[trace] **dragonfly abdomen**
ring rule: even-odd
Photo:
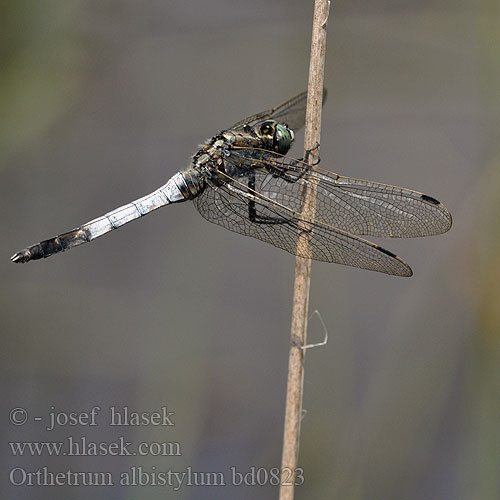
[[[120,207],[75,229],[26,248],[12,256],[11,260],[16,263],[24,263],[50,256],[91,241],[111,231],[166,205],[191,199],[196,196],[202,188],[203,183],[198,172],[193,169],[187,169],[186,171],[177,173],[164,185],[152,193],[130,203]]]
[[[11,258],[12,261],[18,263],[24,263],[29,261],[48,257],[52,255],[66,250],[67,249],[90,241],[89,235],[85,230],[78,228],[71,231],[31,246],[15,254]]]
[[[198,170],[191,166],[177,174],[171,179],[173,179],[177,176],[179,176],[178,182],[176,183],[185,200],[190,200],[195,198],[204,190],[205,186],[205,176]]]

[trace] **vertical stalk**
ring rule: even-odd
[[[306,258],[297,257],[296,261],[290,348],[289,359],[282,459],[282,471],[279,500],[293,500],[298,457],[302,408],[305,350],[307,326],[311,260]],[[315,0],[310,61],[304,147],[304,158],[308,160],[309,164],[313,164],[319,153],[324,72],[324,66],[326,47],[326,30],[331,0]],[[302,213],[304,221],[296,246],[304,256],[310,254],[311,245],[307,221],[314,218],[316,195],[316,184],[309,182],[304,194],[304,201]],[[297,474],[297,484],[300,484],[302,476]]]

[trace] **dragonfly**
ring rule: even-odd
[[[400,276],[412,276],[412,270],[404,259],[363,237],[408,238],[441,234],[451,229],[452,217],[447,208],[434,197],[409,189],[376,182],[343,176],[323,169],[309,161],[294,158],[287,155],[295,138],[294,132],[304,126],[307,92],[303,92],[277,106],[245,118],[207,140],[193,156],[188,167],[177,172],[168,182],[151,193],[67,232],[28,247],[14,254],[10,259],[17,264],[48,257],[88,242],[166,205],[191,200],[200,214],[207,220],[237,233],[259,239],[297,256]],[[303,212],[305,192],[312,182],[315,187],[315,201],[313,211]]]

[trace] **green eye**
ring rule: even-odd
[[[273,140],[273,149],[277,152],[281,154],[286,154],[291,147],[291,143],[294,139],[293,132],[283,125],[277,124],[274,135]]]
[[[294,139],[293,131],[291,130],[285,125],[280,124],[273,120],[267,120],[261,124],[259,130],[261,135],[269,142],[267,147],[280,154],[286,154],[290,148],[291,144]]]

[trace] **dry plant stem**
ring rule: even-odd
[[[295,471],[297,467],[302,409],[302,403],[305,349],[301,349],[306,343],[307,320],[311,263],[310,259],[298,257],[296,261],[290,349],[285,416],[284,435],[282,458],[282,478],[279,500],[292,500],[294,496]],[[324,65],[326,46],[326,29],[330,5],[330,0],[315,0],[307,101],[304,155],[311,165],[318,157],[320,140],[321,112],[323,93]],[[308,187],[304,194],[304,203],[302,213],[304,219],[313,219],[316,196],[316,185],[309,183]],[[307,254],[311,244],[308,235],[307,221],[297,243],[298,247]]]

